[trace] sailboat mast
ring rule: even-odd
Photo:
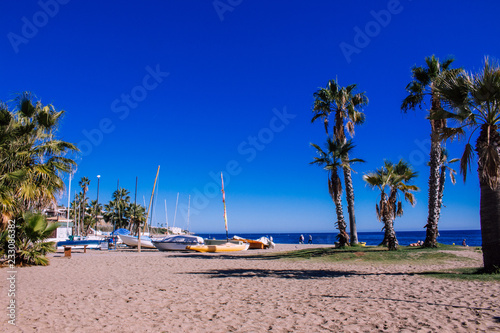
[[[176,218],[178,203],[179,195],[179,191],[177,194],[176,206],[175,210],[174,217],[173,227],[175,227]]]
[[[188,205],[187,220],[187,229],[189,235],[189,225],[190,219],[189,221],[190,213],[190,196],[189,194]]]
[[[151,207],[155,190],[157,180],[160,168],[160,166],[159,165],[157,171],[153,188],[147,213],[146,220],[144,227],[143,232],[145,232],[147,225],[147,220],[149,216],[149,214]]]
[[[228,233],[227,216],[226,210],[225,195],[224,187],[223,176],[222,172],[221,171],[221,176],[222,190],[222,194],[224,210],[224,216],[225,226],[227,242],[229,242]]]
[[[165,201],[165,208],[166,220],[166,224],[167,234],[168,232],[168,216],[167,209],[166,198]]]

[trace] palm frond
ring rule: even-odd
[[[471,170],[471,166],[474,154],[473,148],[471,144],[467,143],[465,147],[464,152],[461,159],[460,166],[460,170],[463,176],[464,183],[466,180],[467,172]]]

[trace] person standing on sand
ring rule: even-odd
[[[463,239],[462,246],[467,247],[466,243],[466,239]]]
[[[309,237],[308,244],[312,244],[312,235],[309,235]]]
[[[301,234],[299,238],[299,244],[303,244],[304,242],[304,236]]]

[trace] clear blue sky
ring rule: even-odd
[[[26,89],[35,93],[41,100],[67,112],[59,133],[64,140],[78,144],[82,150],[75,179],[87,176],[91,181],[89,195],[94,200],[97,193],[97,175],[101,175],[99,199],[102,204],[109,201],[118,181],[134,195],[135,177],[139,179],[138,202],[149,201],[157,166],[161,165],[154,217],[157,222],[165,222],[164,200],[167,201],[169,224],[173,224],[176,195],[180,195],[176,226],[186,227],[188,194],[191,198],[190,229],[195,232],[224,232],[219,174],[222,170],[226,176],[226,197],[230,232],[328,232],[334,230],[334,206],[327,190],[326,171],[308,164],[316,155],[309,143],[322,144],[325,139],[322,124],[310,124],[313,93],[336,77],[343,86],[354,83],[371,99],[365,110],[367,122],[356,130],[354,156],[368,161],[353,168],[358,172],[354,176],[358,231],[379,231],[383,225],[376,220],[374,207],[379,194],[363,185],[362,175],[381,166],[385,158],[395,161],[402,157],[411,162],[420,173],[416,207],[405,204],[405,216],[396,220],[396,230],[422,230],[427,216],[428,143],[430,127],[424,110],[401,115],[400,108],[413,64],[422,65],[426,56],[455,57],[455,66],[478,71],[486,54],[498,59],[500,53],[498,16],[500,5],[495,1],[470,2],[466,1],[242,1],[238,0],[202,1],[114,1],[43,0],[27,2],[2,1],[0,27],[0,100],[7,101]],[[479,192],[475,167],[466,184],[459,180],[455,186],[447,182],[440,229],[479,229]],[[460,157],[464,142],[448,144],[452,157]],[[72,181],[72,196],[78,182]],[[66,193],[59,202],[68,202]]]

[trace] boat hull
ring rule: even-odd
[[[138,238],[137,236],[125,235],[118,235],[118,236],[122,241],[122,242],[128,246],[133,247],[138,247]],[[141,236],[141,248],[149,248],[154,249],[156,248],[153,244],[151,240],[152,239],[147,236]]]
[[[226,244],[216,245],[205,245],[187,246],[188,251],[189,250],[193,250],[199,252],[227,252],[244,251],[248,249],[250,244],[246,243],[239,244],[229,243],[224,243]]]
[[[262,242],[254,240],[246,239],[236,239],[247,243],[249,243],[249,249],[264,249],[269,247],[269,245],[267,245]]]
[[[191,246],[204,245],[204,242],[202,238],[197,236],[183,235],[172,235],[166,237],[162,239],[158,239],[152,240],[153,245],[160,251],[181,251],[186,250],[186,246]]]
[[[85,246],[88,248],[100,248],[100,243],[103,241],[99,240],[80,240],[72,241],[66,240],[64,241],[60,241],[56,243],[56,248],[61,248],[67,246],[73,247],[76,248],[84,248]]]

